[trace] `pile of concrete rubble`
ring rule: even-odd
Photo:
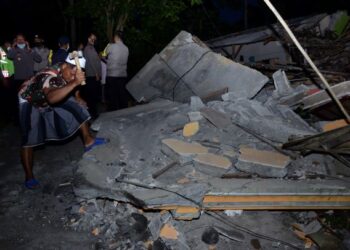
[[[235,62],[213,52],[197,38],[186,32],[181,32],[162,52],[154,56],[136,76],[126,86],[136,101],[148,103],[121,110],[104,114],[91,125],[99,136],[109,138],[110,142],[85,154],[80,162],[75,188],[76,195],[81,198],[81,204],[72,209],[71,226],[77,229],[90,229],[94,235],[108,240],[100,243],[102,248],[113,249],[249,249],[301,249],[321,244],[319,239],[325,239],[322,244],[339,244],[330,235],[326,237],[316,215],[303,217],[304,222],[297,218],[300,213],[280,212],[290,210],[346,209],[350,207],[350,169],[330,154],[320,154],[309,151],[307,155],[287,149],[290,141],[314,137],[321,133],[326,122],[308,123],[292,110],[309,98],[310,86],[291,86],[284,71],[277,71],[273,76],[273,88],[268,83],[270,79],[259,72]]]

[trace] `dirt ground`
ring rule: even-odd
[[[36,150],[34,156],[34,169],[36,177],[40,182],[41,188],[37,190],[27,190],[24,186],[24,174],[20,161],[19,155],[20,141],[19,128],[14,126],[7,125],[0,128],[0,167],[1,171],[0,188],[0,219],[1,223],[0,232],[0,249],[4,249],[8,250],[15,249],[76,249],[94,249],[98,239],[89,232],[80,231],[76,232],[67,226],[70,209],[76,202],[71,184],[77,163],[83,153],[83,146],[80,138],[77,135],[61,145],[48,145]]]

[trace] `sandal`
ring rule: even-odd
[[[25,183],[24,182],[26,188],[28,189],[35,190],[33,189],[38,189],[40,185],[38,181],[36,179],[32,178],[33,179],[26,180]]]
[[[94,140],[94,143],[92,145],[88,146],[85,147],[84,151],[87,152],[94,148],[95,147],[101,145],[103,145],[109,142],[109,140],[105,138],[100,138],[96,137]]]

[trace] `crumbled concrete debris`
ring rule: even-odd
[[[285,122],[279,113],[275,113],[259,102],[239,99],[234,102],[209,102],[203,110],[210,109],[212,120],[204,119],[200,121],[200,130],[192,137],[184,138],[182,132],[183,125],[189,122],[187,115],[191,108],[189,104],[157,105],[153,103],[147,105],[139,112],[132,110],[128,112],[124,110],[115,112],[115,117],[108,115],[108,119],[102,116],[103,122],[100,126],[99,136],[108,137],[111,141],[103,152],[94,152],[80,161],[78,172],[82,179],[81,184],[75,186],[75,193],[83,198],[106,197],[120,201],[128,201],[138,206],[150,209],[164,209],[174,212],[179,207],[196,207],[200,204],[209,207],[228,208],[224,202],[214,202],[223,193],[231,195],[245,185],[244,192],[275,192],[280,189],[287,193],[292,190],[295,194],[309,192],[308,188],[312,184],[307,180],[300,180],[299,185],[287,184],[286,180],[276,183],[270,178],[264,187],[254,179],[255,175],[278,178],[283,177],[295,180],[295,173],[304,173],[305,179],[308,175],[307,170],[321,174],[332,173],[333,162],[328,162],[328,158],[310,155],[298,158],[282,169],[260,165],[256,166],[252,163],[247,163],[250,173],[238,180],[239,167],[243,168],[243,162],[239,161],[239,147],[243,145],[260,150],[275,151],[272,143],[266,143],[233,123],[242,120],[235,114],[249,117],[243,125],[249,128],[254,124],[253,134],[261,135],[260,131],[264,134],[280,140],[275,133],[280,134],[287,138],[286,134],[293,136],[300,134],[293,131],[302,131],[301,134],[305,133],[305,127],[301,128],[301,124],[292,118],[290,122]],[[201,149],[200,153],[209,153],[223,156],[226,151],[232,152],[227,156],[233,165],[227,169],[209,166],[193,160],[199,152],[189,153],[185,151],[180,154],[161,142],[167,139]],[[327,194],[344,194],[344,184],[341,180],[333,181],[328,185],[312,185],[312,192],[316,195],[325,190]],[[155,179],[151,176],[165,167],[173,160],[180,163],[163,173]],[[193,214],[180,214],[184,219],[195,218]],[[214,192],[213,202],[206,202],[206,197]],[[256,208],[263,207],[262,203],[257,202],[249,205]],[[270,126],[271,121],[277,121],[278,126]],[[175,193],[186,194],[187,200]],[[233,209],[240,209],[243,204],[239,204]],[[288,206],[294,206],[298,203],[288,203]],[[303,205],[312,203],[310,201],[304,201]],[[266,188],[271,185],[271,190]],[[268,172],[272,170],[279,172]]]
[[[225,210],[224,212],[227,216],[231,217],[235,216],[240,215],[243,213],[243,210]]]
[[[321,230],[316,233],[315,233],[308,235],[309,238],[314,242],[315,242],[320,249],[343,249],[342,247],[342,243],[340,239],[332,234],[325,232],[322,230]]]
[[[198,121],[202,120],[203,119],[203,115],[202,117],[201,112],[195,111],[197,112],[188,112],[188,116],[191,122]]]
[[[279,114],[275,114],[261,103],[253,100],[242,99],[238,99],[234,102],[211,102],[207,105],[216,110],[224,113],[231,118],[232,122],[255,132],[255,133],[272,141],[282,143],[287,142],[289,137],[294,136],[300,136],[311,135],[315,132],[312,128],[307,129],[303,126],[301,127],[299,122],[293,122],[293,120],[287,121]]]
[[[256,174],[261,177],[269,177],[282,178],[286,176],[288,172],[286,168],[277,168],[269,166],[253,163],[241,161],[239,161],[234,165],[237,169],[246,173],[249,173]]]
[[[295,108],[299,106],[303,99],[304,98],[308,95],[308,92],[310,89],[311,88],[306,86],[302,84],[294,88],[293,89],[293,93],[289,95],[281,97],[279,97],[278,102],[282,105],[286,105],[292,108]]]
[[[285,121],[290,124],[292,124],[300,129],[302,129],[306,131],[311,131],[315,133],[318,131],[316,130],[312,127],[289,107],[285,105],[278,104],[274,99],[270,98],[267,102],[264,103],[264,106],[270,110],[273,114],[277,115],[283,119]]]
[[[293,92],[293,90],[287,77],[284,71],[280,70],[278,70],[272,75],[274,82],[275,88],[277,89],[273,92],[273,96],[276,98],[287,96],[291,95]]]
[[[230,120],[230,119],[225,113],[211,109],[212,108],[202,108],[201,110],[201,114],[213,124],[218,128],[220,128],[224,129],[231,125],[232,123]]]
[[[209,96],[223,89],[237,93],[240,97],[247,98],[251,98],[256,95],[269,79],[257,71],[251,69],[238,63],[232,61],[218,54],[213,52],[198,39],[186,32],[182,31],[165,47],[161,53],[154,56],[127,84],[127,88],[132,95],[138,102],[143,101],[151,101],[158,97],[181,102],[189,102],[190,98],[194,94],[202,98]]]
[[[316,233],[322,229],[322,225],[315,219],[309,223],[305,225],[301,224],[293,224],[293,227],[295,227],[299,230],[303,232],[307,235],[311,234]]]
[[[148,228],[149,228],[153,240],[154,240],[158,239],[160,235],[160,231],[164,224],[165,224],[171,219],[171,215],[169,212],[165,211],[164,213],[158,213],[153,216],[149,220]]]
[[[223,101],[234,101],[239,98],[241,97],[239,95],[234,92],[230,92],[223,94],[221,97]]]
[[[200,97],[196,96],[191,96],[190,103],[191,111],[196,112],[194,111],[198,111],[204,107],[205,107],[205,106]]]

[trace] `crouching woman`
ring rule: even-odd
[[[83,100],[79,96],[78,86],[82,84],[85,80],[85,76],[83,71],[76,69],[75,61],[67,58],[66,62],[58,64],[50,68],[45,69],[39,72],[32,78],[24,83],[19,92],[20,113],[19,115],[22,140],[21,157],[22,164],[25,172],[25,186],[29,189],[34,189],[39,187],[39,182],[34,178],[33,169],[33,147],[44,144],[48,141],[57,141],[66,139],[72,135],[78,130],[80,130],[85,148],[85,151],[89,151],[95,146],[104,144],[108,141],[103,138],[95,138],[90,134],[88,122],[90,115]],[[82,68],[85,64],[85,58],[79,58]]]

